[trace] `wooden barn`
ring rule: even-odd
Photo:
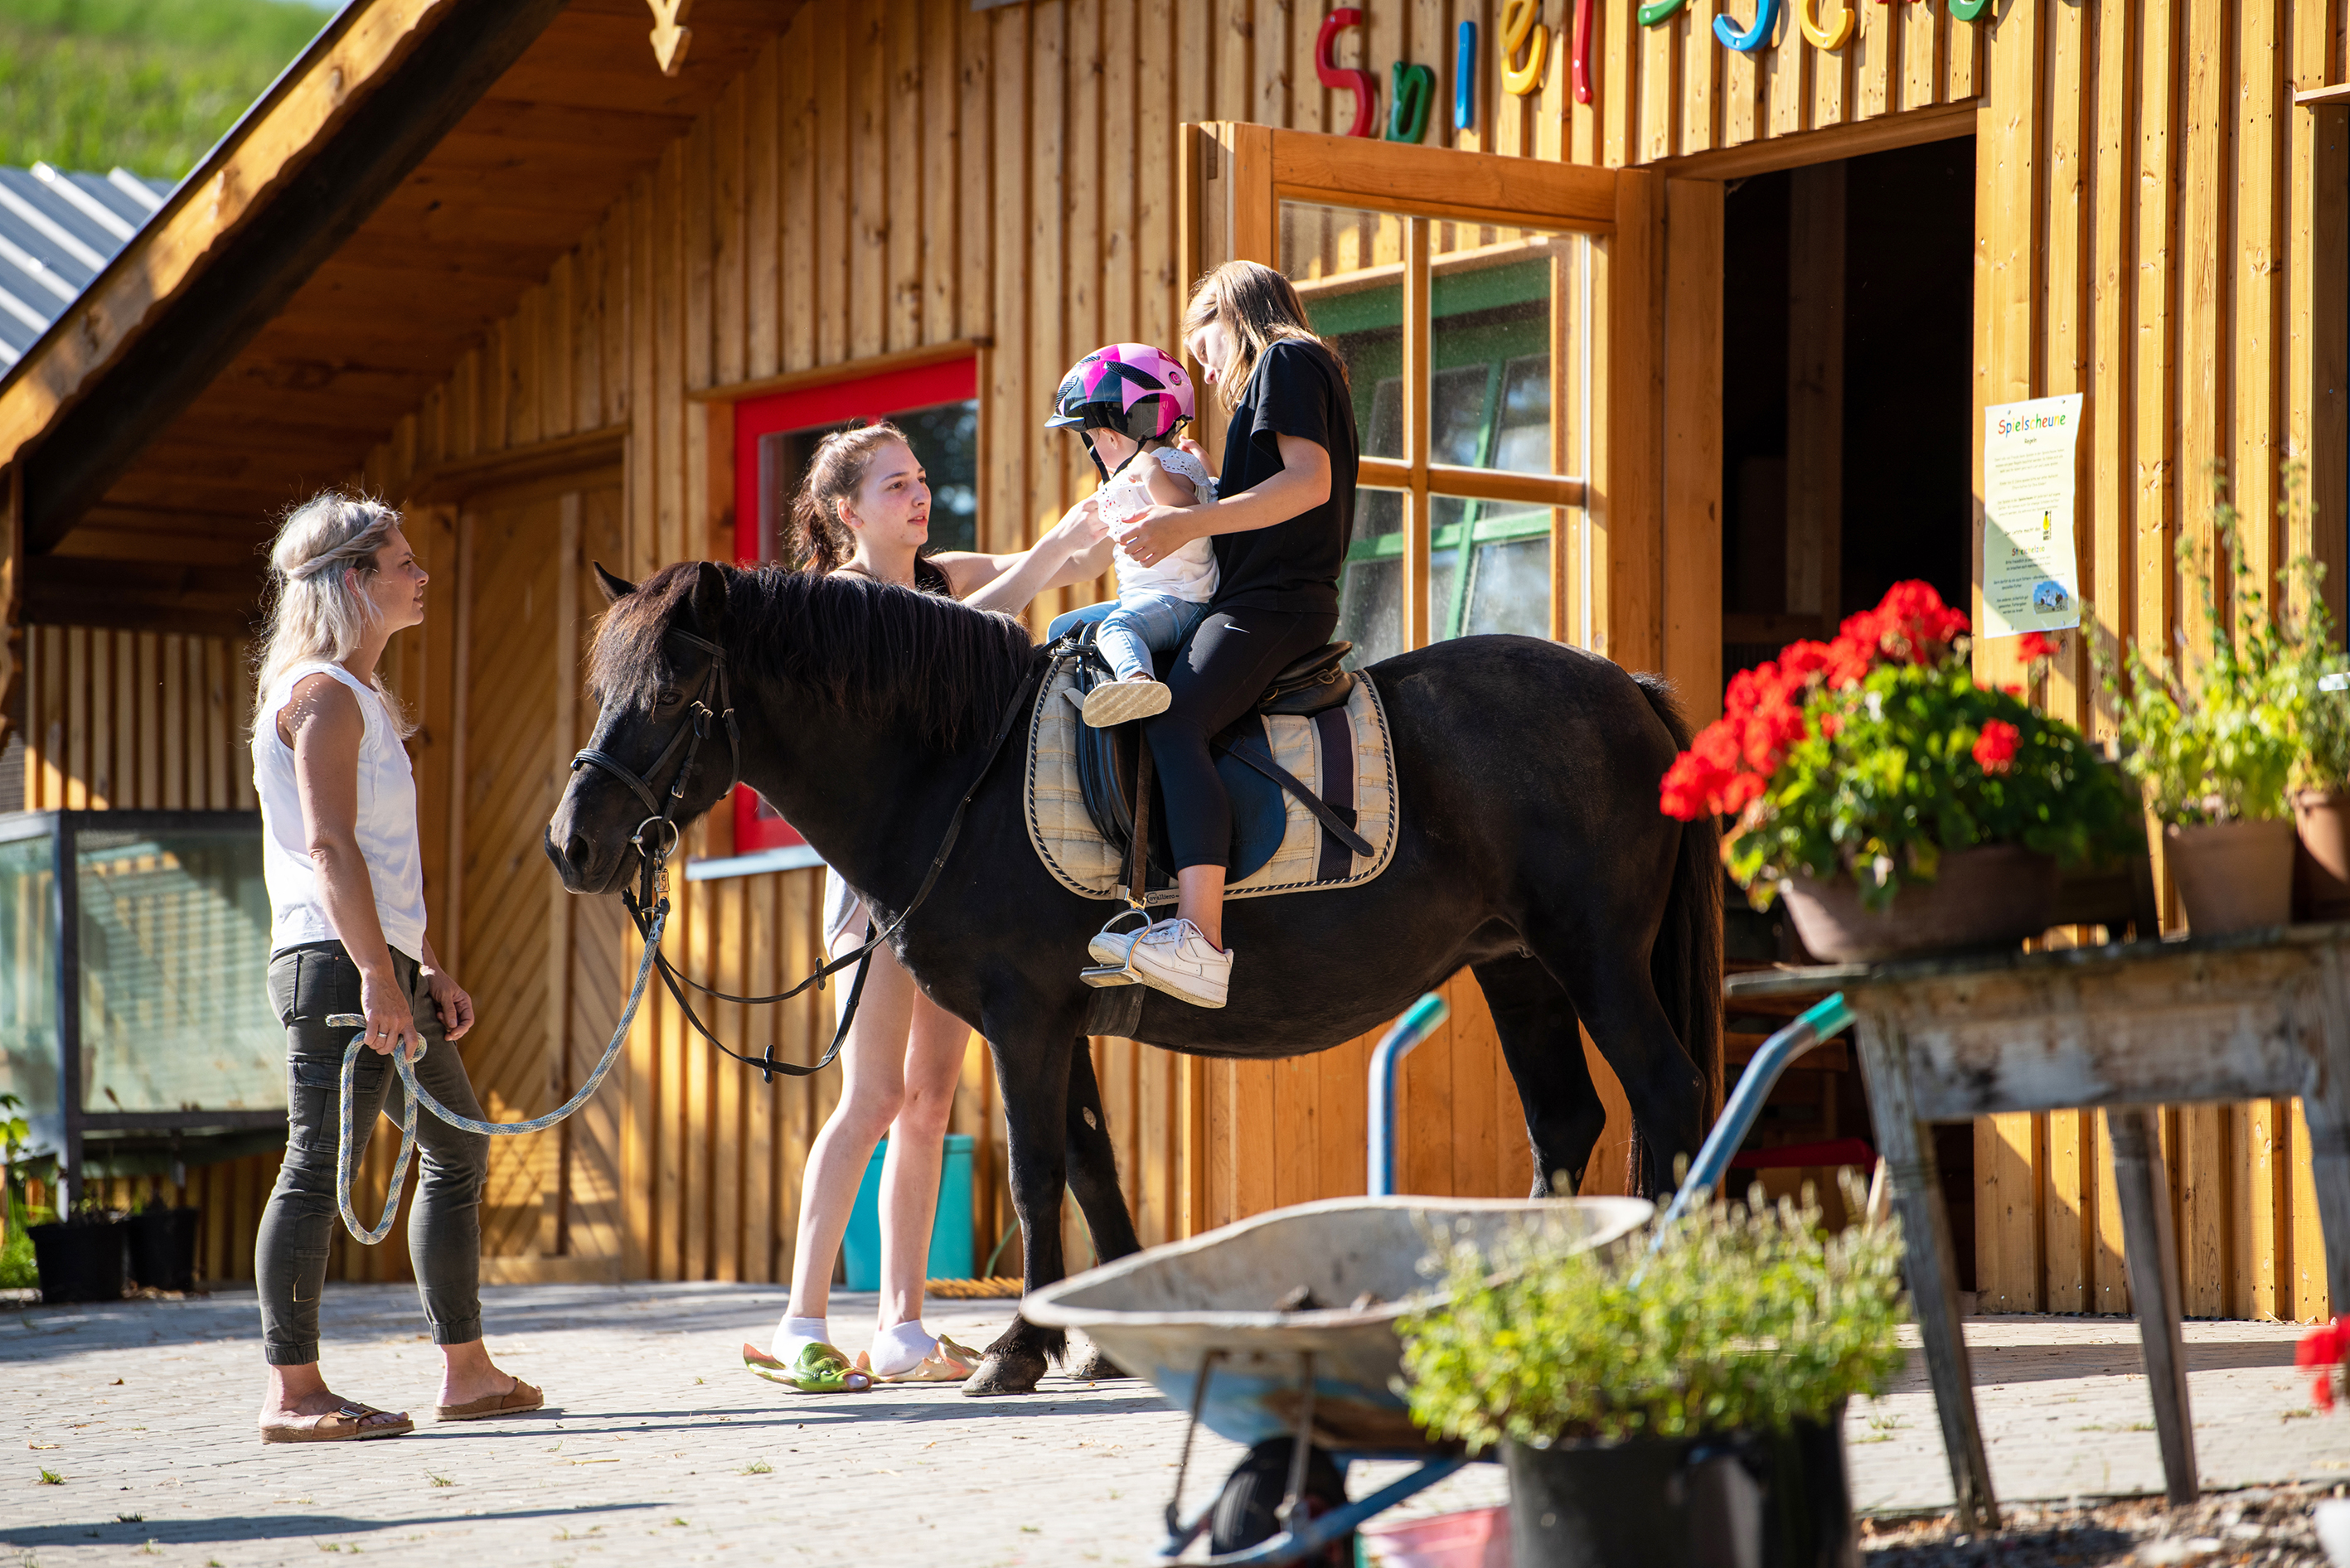
[[[243,721],[261,545],[280,509],[325,484],[360,484],[404,507],[434,577],[432,618],[395,646],[398,686],[415,711],[435,942],[483,1005],[464,1054],[495,1115],[531,1116],[578,1081],[613,1023],[634,955],[618,907],[562,894],[537,842],[588,724],[577,665],[598,607],[587,566],[772,556],[778,501],[811,431],[889,413],[917,430],[946,539],[1016,548],[1093,483],[1077,446],[1041,424],[1062,369],[1103,340],[1175,341],[1187,281],[1229,255],[1283,266],[1347,353],[1366,452],[1341,630],[1375,655],[1481,630],[1533,631],[1670,674],[1696,710],[1717,707],[1725,676],[1917,576],[1981,608],[1985,410],[2080,393],[2074,587],[2095,628],[2153,649],[2189,627],[2174,545],[2208,535],[2209,474],[2228,476],[2257,568],[2314,554],[2340,607],[2350,486],[2350,0],[1802,0],[1798,5],[1376,0],[1326,12],[1275,0],[355,0],[0,381],[9,726],[21,739],[26,809],[249,808]],[[798,1170],[832,1081],[757,1083],[692,1039],[656,995],[602,1098],[557,1132],[498,1145],[484,1229],[494,1278],[781,1280],[788,1275]],[[1362,1189],[1366,1043],[1274,1064],[1208,1064],[1107,1038],[1093,1045],[1141,1234],[1156,1242],[1281,1204]],[[2098,1116],[2070,1111],[1961,1127],[1942,1149],[1984,1311],[2121,1312],[2128,1303]],[[2303,1128],[2290,1101],[2177,1112],[2168,1125],[2189,1314],[2309,1318],[2327,1310]],[[729,990],[769,991],[812,959],[821,872],[786,826],[748,798],[696,830],[675,936],[687,970]],[[1453,1021],[1407,1068],[1403,1187],[1429,1193],[1519,1193],[1530,1176],[1521,1118],[1474,984],[1452,981]],[[1761,1140],[1824,1164],[1866,1128],[1847,1057],[1828,1051],[1778,1100]],[[268,1154],[189,1167],[214,1277],[245,1275]],[[1010,1225],[986,1055],[974,1041],[956,1127],[979,1136],[978,1256]],[[827,1000],[718,1013],[729,1037],[810,1060]],[[2109,729],[2076,636],[2039,701]],[[1618,1097],[1590,1187],[1620,1189],[1627,1127]],[[394,1277],[405,1256],[343,1246],[345,1278]],[[2012,640],[1982,640],[1982,668],[2012,670]]]

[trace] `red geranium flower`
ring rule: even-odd
[[[1970,754],[1987,774],[2004,774],[2012,764],[2020,742],[2020,732],[2016,726],[2001,720],[1991,720],[1985,723]]]
[[[2019,641],[2018,651],[2021,657],[2028,662],[2035,662],[2044,659],[2053,659],[2059,652],[2059,643],[2035,631],[2024,634]]]

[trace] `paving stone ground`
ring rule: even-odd
[[[1028,1400],[971,1401],[953,1387],[885,1388],[861,1397],[801,1397],[741,1372],[738,1345],[765,1337],[784,1303],[772,1286],[498,1286],[484,1292],[493,1349],[502,1365],[548,1388],[553,1409],[526,1418],[420,1429],[394,1441],[263,1449],[253,1432],[261,1379],[257,1317],[250,1292],[94,1307],[11,1308],[0,1321],[0,1568],[117,1563],[244,1568],[348,1553],[417,1564],[548,1565],[752,1561],[799,1564],[1137,1564],[1151,1562],[1184,1423],[1145,1383],[1052,1377]],[[1996,1484],[2003,1499],[2057,1499],[2158,1490],[2161,1479],[2132,1324],[2101,1320],[2000,1317],[1968,1324]],[[2350,1481],[2350,1418],[2307,1416],[2288,1324],[2197,1324],[2188,1327],[2192,1396],[2206,1485]],[[325,1300],[326,1366],[339,1393],[428,1417],[437,1363],[407,1287],[333,1286]],[[1912,1365],[1885,1398],[1856,1406],[1847,1424],[1856,1499],[1872,1513],[1947,1507],[1950,1490],[1921,1363]],[[1422,1512],[1504,1501],[1500,1468],[1474,1465],[1412,1506]],[[1010,1303],[932,1303],[931,1326],[983,1345],[1008,1321]],[[1239,1457],[1232,1446],[1202,1435],[1189,1495],[1201,1502]],[[836,1294],[835,1334],[853,1353],[869,1334],[873,1297]],[[1377,1466],[1353,1483],[1357,1492],[1400,1470]]]

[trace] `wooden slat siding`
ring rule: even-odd
[[[2089,144],[2091,94],[2085,90],[2084,59],[2090,19],[2080,7],[2058,5],[2047,18],[2048,81],[2085,82],[2085,90],[2049,102],[2043,116],[2046,146],[2039,221],[2045,254],[2043,282],[2047,298],[2037,380],[2049,395],[2087,391],[2088,326],[2094,320],[2087,253],[2085,154]],[[2077,723],[2087,723],[2086,694],[2095,687],[2083,639],[2066,638],[2064,654],[2055,662],[2042,698],[2048,711]],[[2099,597],[2093,530],[2080,526],[2082,516],[2076,515],[2076,558],[2080,564],[2080,597],[2094,605]],[[2078,438],[2075,455],[2075,494],[2090,494],[2091,441]],[[2052,1262],[2051,1290],[2057,1277]]]
[[[1667,182],[1665,359],[1662,667],[1678,688],[1684,713],[1697,725],[1719,716],[1722,655],[1718,608],[1721,602],[1721,423],[1722,348],[1723,186],[1717,182],[1670,181]],[[1566,467],[1565,452],[1555,461]]]
[[[2189,143],[2170,131],[2189,97],[2184,57],[2158,12],[2148,56],[2135,7],[2013,8],[2000,29],[2022,22],[2042,31],[2032,55],[2042,61],[2041,171],[2020,198],[2039,216],[2046,272],[2021,352],[2032,363],[2022,379],[2038,390],[2065,389],[2060,369],[2067,360],[2086,365],[2077,382],[2092,394],[2084,517],[2098,615],[2116,631],[2158,644],[2168,638],[2175,609],[2164,532],[2179,515],[2168,489],[2181,472],[2194,478],[2171,422],[2185,412],[2173,367],[2188,368],[2196,353],[2168,257],[2168,240],[2199,198],[2183,175]],[[1202,14],[1148,0],[1129,14],[1114,0],[1094,0],[1098,8],[1038,23],[1018,11],[955,15],[949,47],[963,71],[954,93],[923,93],[923,147],[946,145],[935,130],[945,102],[953,98],[957,166],[968,175],[952,182],[964,194],[953,221],[957,242],[951,270],[971,319],[942,324],[926,308],[919,324],[925,338],[983,332],[1003,346],[990,353],[984,415],[991,486],[985,502],[991,543],[1020,544],[1048,490],[1066,488],[1065,458],[1055,472],[1030,473],[1037,382],[1061,367],[1031,364],[1045,342],[1061,363],[1087,346],[1068,341],[1073,326],[1048,336],[1033,316],[1041,293],[1028,286],[1033,126],[1040,110],[1031,78],[1039,68],[1025,46],[1031,26],[1063,27],[1095,16],[1105,46],[1130,16],[1145,45],[1138,47],[1133,262],[1143,273],[1136,286],[1135,335],[1168,341],[1180,298],[1183,269],[1157,260],[1174,254],[1173,161],[1153,161],[1149,148],[1168,144],[1176,120],[1218,113],[1265,115],[1259,106],[1277,79],[1269,63],[1286,59],[1289,124],[1324,125],[1329,99],[1307,76],[1311,30],[1303,14],[1282,18],[1269,8]],[[589,247],[584,244],[570,279],[567,327],[559,272],[532,296],[531,319],[488,337],[491,354],[470,357],[393,439],[400,451],[370,462],[369,474],[408,472],[429,458],[492,449],[518,431],[563,429],[564,421],[538,402],[563,395],[560,347],[569,332],[574,367],[581,364],[585,339],[600,338],[598,379],[613,416],[639,410],[629,462],[629,569],[638,575],[684,548],[684,454],[660,435],[655,399],[675,397],[684,344],[651,315],[661,306],[684,307],[678,292],[653,288],[657,237],[681,246],[681,230],[654,230],[646,214],[657,201],[677,213],[681,195],[667,171],[655,171],[619,203],[593,239],[600,250],[606,293],[600,330],[588,328]],[[1481,63],[1481,130],[1472,138],[1454,135],[1440,103],[1429,139],[1440,146],[1477,141],[1535,155],[1605,153],[1610,133],[1625,147],[1636,139],[1629,106],[1656,86],[1660,68],[1675,75],[1668,133],[1681,151],[1775,136],[1770,83],[1784,75],[1778,61],[1766,73],[1715,47],[1693,10],[1658,31],[1672,44],[1659,67],[1655,39],[1639,37],[1626,17],[1602,17],[1598,40],[1598,106],[1569,106],[1555,74],[1533,100],[1503,112],[1490,56]],[[2225,373],[2232,403],[2237,445],[2258,438],[2245,401],[2254,391],[2246,366],[2267,359],[2249,345],[2262,309],[2272,312],[2285,365],[2272,391],[2299,451],[2319,444],[2317,436],[2301,433],[2312,421],[2337,418],[2339,403],[2303,387],[2332,384],[2336,375],[2298,369],[2299,324],[2317,311],[2340,309],[2331,297],[2295,293],[2295,265],[2317,243],[2303,234],[2339,221],[2339,203],[2302,215],[2301,191],[2332,192],[2324,179],[2296,182],[2293,172],[2321,153],[2293,138],[2323,118],[2306,110],[2266,110],[2283,121],[2272,156],[2288,166],[2270,176],[2282,233],[2280,272],[2260,270],[2248,204],[2256,205],[2257,107],[2238,108],[2217,184],[2235,204],[2219,231],[2234,238],[2221,253],[2241,258],[2220,280],[2223,295],[2217,317],[2230,334]],[[853,256],[845,224],[827,234],[816,218],[816,203],[847,197],[822,171],[847,167],[841,160],[806,156],[824,131],[811,121],[816,78],[808,40],[821,37],[826,22],[811,16],[772,57],[774,80],[804,85],[796,117],[790,86],[777,87],[787,101],[763,105],[756,67],[742,86],[746,269],[754,269],[762,231],[812,236],[813,244],[785,244],[776,265],[774,314],[778,369],[791,364],[794,335],[806,334],[799,365],[845,358],[845,347],[822,355],[816,345],[826,309],[815,286],[818,271],[837,267],[845,279]],[[1841,60],[1796,57],[1792,74],[1810,80],[1804,119],[1824,127],[1836,76],[1850,76],[1842,112],[1849,120],[1999,87],[1999,70],[2013,57],[2012,47],[1981,26],[1956,25],[1926,6],[1862,6],[1860,30]],[[132,658],[153,659],[160,685],[168,661],[182,706],[169,729],[151,707],[140,718],[178,739],[170,767],[157,762],[157,792],[182,799],[212,799],[216,775],[190,770],[181,750],[210,720],[186,703],[204,688],[203,655],[191,666],[178,639],[137,644]],[[2334,79],[2342,5],[2294,2],[2279,14],[2279,36],[2291,39],[2295,82]],[[1103,172],[1089,204],[1073,182],[1061,232],[1065,254],[1075,260],[1089,223],[1104,258],[1112,254],[1118,231],[1112,179]],[[773,223],[758,221],[758,124],[766,108],[775,111],[776,208]],[[1327,1151],[1343,1078],[1332,1054],[1317,1065],[1317,1147]],[[2102,1219],[2094,1247],[2097,1266],[2075,1284],[2102,1297],[2119,1283]],[[2050,117],[2069,92],[2080,107],[2081,174],[2067,171],[2064,116]],[[741,346],[747,371],[760,353],[756,283],[747,282]],[[1112,332],[1118,270],[1106,264],[1093,305],[1101,332]],[[2228,1221],[2232,1248],[2258,1223],[2241,1207],[2254,1188],[2237,1182]],[[873,324],[851,320],[845,289],[832,296],[839,345]],[[1420,5],[1400,26],[1412,58],[1435,10]],[[1071,107],[1087,91],[1064,57],[1054,90]],[[2288,1180],[2276,1230],[2288,1241],[2302,1220]],[[2247,29],[2261,22],[2258,15],[2239,20],[2233,50],[2238,64],[2258,54]],[[122,794],[120,726],[109,744],[109,788]],[[2065,345],[2059,320],[2069,314],[2085,325],[2085,341]],[[2065,302],[2082,297],[2075,278],[2085,267],[2092,280],[2087,308],[2068,312]],[[714,317],[709,348],[713,358],[734,351]],[[1180,1116],[1182,1096],[1173,1088],[1192,1064],[1170,1060],[1170,1092]],[[574,374],[567,395],[577,409],[592,401],[583,378]],[[2142,533],[2144,475],[2152,486],[2153,533]],[[810,276],[795,305],[790,271],[804,258]],[[2248,1157],[2256,1141],[2248,1121],[2230,1147]],[[2059,1222],[2061,1192],[2039,1210],[2048,1226]],[[921,204],[929,211],[936,195],[924,164]],[[2253,80],[2243,104],[2256,107],[2269,88]],[[64,751],[47,747],[45,764],[67,771]],[[795,197],[807,202],[808,219],[795,223],[789,204]],[[1776,49],[1806,51],[1791,27]],[[825,80],[846,84],[846,49],[832,57],[842,67]],[[1491,42],[1491,7],[1473,10]],[[889,163],[884,186],[902,184],[896,164]],[[2141,587],[2158,589],[2151,605],[2140,611]],[[1019,43],[1008,64],[999,47],[1007,37]],[[1434,56],[1450,70],[1449,36]],[[1149,1078],[1128,1079],[1148,1104]],[[1453,6],[1440,20],[1444,28],[1466,12]],[[2135,416],[2149,396],[2158,407],[2154,416]],[[2079,49],[2068,45],[2066,29],[2078,24]],[[1021,244],[1006,248],[995,236],[1016,233]],[[2141,182],[2140,171],[2151,158],[2157,178]],[[2258,296],[2265,287],[2278,302],[2264,306]],[[1369,63],[1382,69],[1386,60],[1368,48]],[[1013,283],[997,287],[1007,260]],[[2261,1269],[2252,1266],[2251,1290],[2258,1292]],[[1112,142],[1102,137],[1103,157],[1113,160]],[[777,1151],[778,1185],[788,1157]],[[1244,33],[1230,26],[1236,16],[1250,25]],[[39,665],[42,647],[36,635],[31,659]],[[2304,77],[2303,53],[2319,63]],[[1244,102],[1228,102],[1227,91],[1244,92]],[[821,1105],[821,1090],[806,1102],[812,1112]],[[1565,38],[1554,36],[1553,47],[1563,57]],[[1565,145],[1544,140],[1554,128]],[[712,213],[721,233],[728,219]],[[1607,540],[1596,540],[1603,563]],[[37,768],[27,793],[40,787]]]
[[[2304,516],[2341,516],[2350,510],[2350,479],[2324,455],[2350,450],[2350,347],[2345,340],[2350,301],[2340,283],[2350,254],[2350,105],[2279,110],[2284,130],[2285,251],[2287,278],[2308,280],[2291,288],[2284,343],[2285,421],[2288,460],[2308,467]],[[2350,74],[2339,36],[2345,20],[2338,0],[2292,0],[2288,36],[2288,82],[2296,92],[2329,85]],[[2328,569],[2323,590],[2339,627],[2350,598],[2350,545],[2340,530],[2321,527],[2307,547]]]

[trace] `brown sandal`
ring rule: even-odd
[[[261,1440],[265,1445],[378,1439],[400,1436],[414,1431],[414,1422],[402,1415],[397,1421],[365,1425],[368,1417],[394,1414],[366,1405],[346,1402],[335,1410],[310,1417],[296,1417],[299,1426],[286,1422],[265,1423],[260,1427]]]
[[[505,1394],[486,1396],[462,1405],[436,1407],[436,1420],[442,1422],[468,1421],[539,1410],[545,1403],[543,1390],[516,1378],[513,1388]]]

